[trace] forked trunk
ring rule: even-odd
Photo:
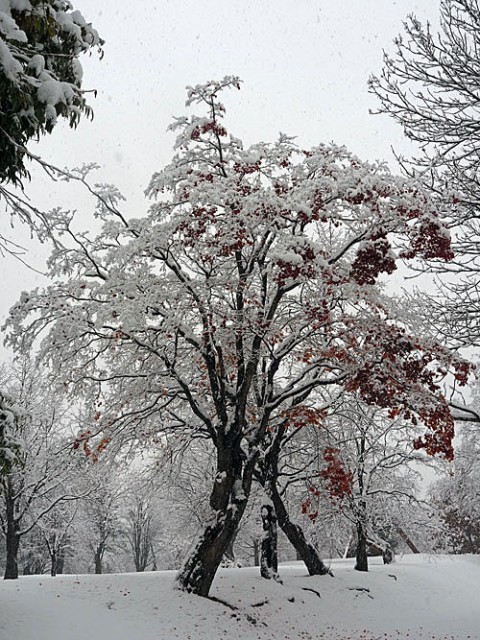
[[[244,510],[242,508],[241,513],[217,514],[215,521],[207,525],[196,546],[176,578],[178,586],[182,589],[200,596],[207,597],[217,570],[220,565],[225,552],[229,545],[231,539],[235,536],[239,521]]]
[[[238,441],[232,437],[217,441],[217,472],[210,499],[213,515],[212,519],[207,525],[192,552],[177,576],[176,581],[179,588],[203,597],[207,597],[217,570],[221,563],[225,553],[232,545],[236,535],[238,526],[245,510],[250,492],[253,472],[256,460],[252,457],[247,465],[243,466],[241,449]]]
[[[297,557],[305,563],[309,575],[333,575],[321,559],[313,545],[308,542],[301,527],[291,521],[287,510],[278,490],[277,483],[279,474],[278,466],[282,440],[286,430],[278,429],[267,453],[261,464],[261,473],[257,474],[258,479],[264,488],[267,495],[271,500],[278,520],[278,524],[296,551]]]
[[[313,545],[308,542],[301,527],[291,521],[284,503],[279,493],[275,483],[272,483],[269,491],[276,513],[278,520],[278,524],[296,551],[297,557],[303,561],[308,571],[309,575],[333,575],[327,566],[324,564]]]

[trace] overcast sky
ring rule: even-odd
[[[363,159],[385,159],[392,163],[391,146],[405,152],[408,148],[397,125],[384,116],[369,115],[369,109],[375,107],[375,99],[366,91],[369,74],[381,72],[382,50],[393,50],[393,40],[401,31],[406,14],[414,12],[421,20],[437,24],[439,0],[204,0],[137,0],[128,3],[117,0],[73,0],[74,7],[92,22],[106,42],[102,61],[94,55],[83,58],[84,88],[97,88],[97,97],[90,100],[96,114],[93,122],[83,120],[75,132],[59,125],[51,136],[31,148],[58,166],[78,166],[87,162],[98,162],[102,167],[95,177],[98,181],[115,183],[129,199],[125,213],[137,217],[147,208],[142,195],[152,173],[162,167],[171,158],[173,135],[165,132],[173,116],[184,114],[185,86],[236,74],[244,80],[242,90],[222,98],[227,107],[227,130],[248,143],[275,139],[280,131],[295,136],[303,146],[332,141],[345,145]],[[37,173],[29,192],[36,203],[48,209],[60,205],[79,209],[86,227],[90,226],[91,201],[75,189],[54,186]],[[45,281],[9,256],[0,259],[2,290],[0,313],[1,321],[22,290],[33,288]],[[29,240],[25,230],[8,230],[9,236],[29,247],[26,259],[40,270],[48,250]],[[5,218],[0,229],[6,232]]]

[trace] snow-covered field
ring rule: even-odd
[[[284,585],[260,579],[257,569],[222,569],[216,578],[211,594],[216,600],[201,599],[172,589],[173,571],[140,574],[23,577],[16,581],[3,581],[0,586],[0,640],[248,640],[261,639],[290,640],[440,640],[480,640],[480,556],[432,557],[407,555],[385,567],[373,558],[369,574],[361,574],[352,570],[352,560],[331,562],[335,577],[308,577],[302,565],[294,563],[280,567]]]

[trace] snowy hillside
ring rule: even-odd
[[[368,574],[361,574],[352,570],[352,561],[332,561],[335,577],[308,577],[300,563],[281,567],[283,585],[260,579],[254,568],[221,570],[212,588],[212,597],[219,600],[208,600],[172,590],[173,572],[93,576],[27,577],[1,583],[0,640],[216,640],[252,640],[256,639],[295,640],[480,640],[480,558],[473,556],[440,557],[406,556],[385,567],[375,558]]]

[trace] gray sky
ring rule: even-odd
[[[126,214],[138,217],[148,206],[142,195],[152,173],[170,160],[174,135],[165,132],[173,115],[184,114],[185,86],[236,74],[245,81],[241,91],[222,98],[227,108],[226,128],[246,143],[275,139],[280,131],[295,136],[303,147],[330,141],[345,145],[363,159],[385,159],[392,163],[391,145],[403,152],[409,151],[399,128],[386,117],[369,115],[369,108],[375,108],[375,99],[368,94],[366,85],[369,74],[381,71],[383,49],[393,51],[393,40],[401,31],[402,20],[412,11],[423,21],[437,22],[439,0],[225,0],[138,0],[123,3],[116,0],[73,0],[74,6],[92,23],[106,41],[104,58],[100,62],[95,55],[83,58],[84,88],[97,88],[98,96],[90,100],[96,114],[93,122],[83,120],[75,132],[62,123],[53,134],[31,149],[58,166],[75,166],[94,161],[102,166],[94,179],[116,184],[127,197]],[[91,223],[91,201],[80,191],[65,185],[55,186],[37,172],[28,191],[36,204],[48,209],[59,205],[79,209],[87,229]],[[23,289],[31,289],[46,281],[10,257],[0,258],[1,297],[0,302],[0,322]],[[25,229],[9,229],[6,220],[1,221],[0,230],[29,249],[26,259],[40,270],[48,249],[30,240]]]

